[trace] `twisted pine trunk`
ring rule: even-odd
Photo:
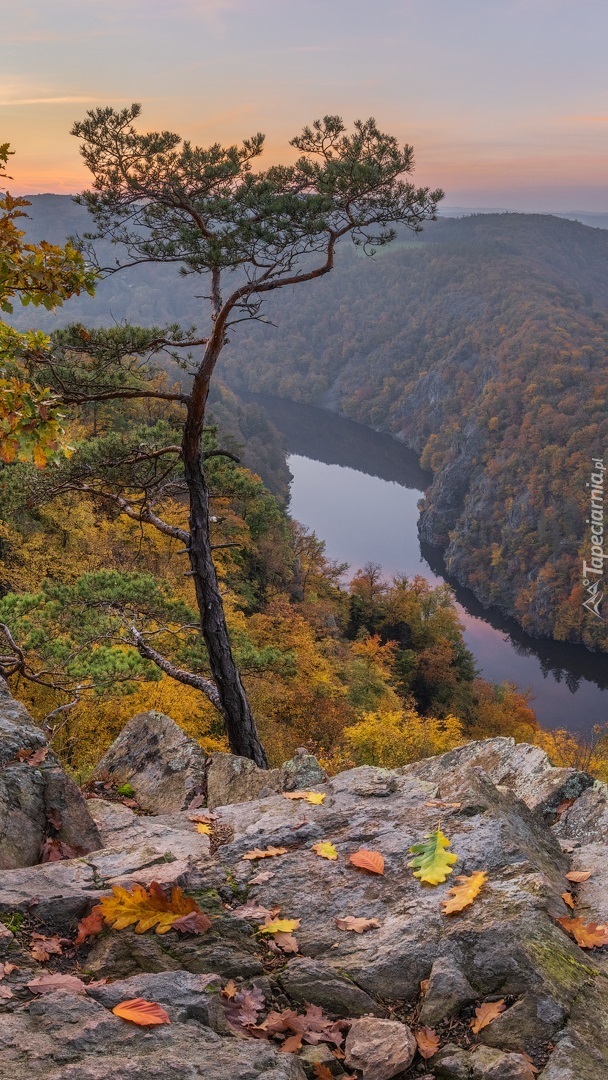
[[[190,409],[184,432],[183,447],[185,477],[189,492],[190,506],[190,520],[189,558],[194,581],[203,637],[207,648],[212,675],[217,688],[231,751],[235,754],[249,758],[262,768],[268,768],[268,761],[259,737],[239,671],[233,656],[211,548],[210,532],[209,493],[204,470],[201,451],[201,437],[204,412],[205,392],[202,410]],[[194,387],[193,400],[195,404],[200,387]]]

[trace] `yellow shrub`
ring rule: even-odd
[[[461,722],[450,714],[443,720],[420,716],[412,708],[404,711],[380,712],[367,713],[359,723],[345,729],[344,736],[347,751],[359,766],[365,764],[388,768],[394,768],[425,757],[443,753],[465,742]]]

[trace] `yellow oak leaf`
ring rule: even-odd
[[[134,885],[131,891],[115,886],[110,897],[105,897],[100,900],[96,910],[100,910],[106,923],[118,931],[134,925],[135,933],[143,933],[155,927],[157,934],[164,934],[171,930],[174,922],[191,913],[202,914],[193,898],[184,895],[182,889],[174,886],[169,897],[158,883],[152,882],[147,889],[139,885]]]
[[[486,882],[488,877],[487,872],[479,871],[468,876],[460,875],[454,880],[460,883],[450,888],[448,898],[442,901],[443,913],[447,915],[460,912],[472,904]]]
[[[262,934],[273,934],[281,933],[290,934],[300,926],[300,919],[274,919],[272,920],[267,920],[266,923],[259,927],[258,932]]]
[[[334,845],[330,842],[324,841],[320,841],[312,846],[312,851],[321,857],[333,861],[338,859],[338,853]]]
[[[457,862],[458,856],[446,850],[451,842],[439,829],[426,835],[425,842],[411,846],[409,850],[416,857],[407,864],[414,870],[414,876],[421,881],[435,886],[445,881],[448,875],[452,873],[452,865]]]
[[[315,792],[311,791],[296,791],[292,792],[282,792],[284,798],[291,800],[304,800],[313,805],[318,805],[322,804],[326,797],[326,793]]]
[[[593,922],[585,924],[582,918],[572,918],[568,916],[564,916],[555,920],[568,934],[574,938],[578,945],[582,948],[590,949],[604,946],[608,944],[608,926],[604,924],[600,924]]]

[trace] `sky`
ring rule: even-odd
[[[92,107],[142,102],[142,129],[171,129],[199,144],[235,142],[260,130],[267,134],[265,164],[293,159],[287,142],[306,124],[327,113],[342,115],[346,121],[374,116],[382,129],[415,146],[416,183],[446,190],[445,205],[548,211],[608,211],[608,5],[605,0],[102,0],[30,0],[5,6],[0,21],[0,144],[9,140],[16,155],[11,161],[11,190],[16,193],[73,192],[87,187],[88,176],[68,129]]]

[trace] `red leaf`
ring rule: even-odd
[[[372,873],[380,875],[384,875],[384,861],[383,857],[379,852],[361,849],[350,855],[349,860],[354,866]]]
[[[208,916],[199,911],[192,911],[173,921],[171,928],[179,931],[183,933],[196,934],[201,934],[210,929],[212,923]]]
[[[114,1014],[139,1026],[152,1026],[170,1023],[170,1018],[164,1009],[156,1003],[149,1002],[142,998],[127,999],[115,1006],[112,1010]]]
[[[87,941],[89,937],[97,936],[104,929],[104,919],[100,908],[96,905],[89,915],[79,921],[77,935],[74,942],[75,947],[81,945]]]

